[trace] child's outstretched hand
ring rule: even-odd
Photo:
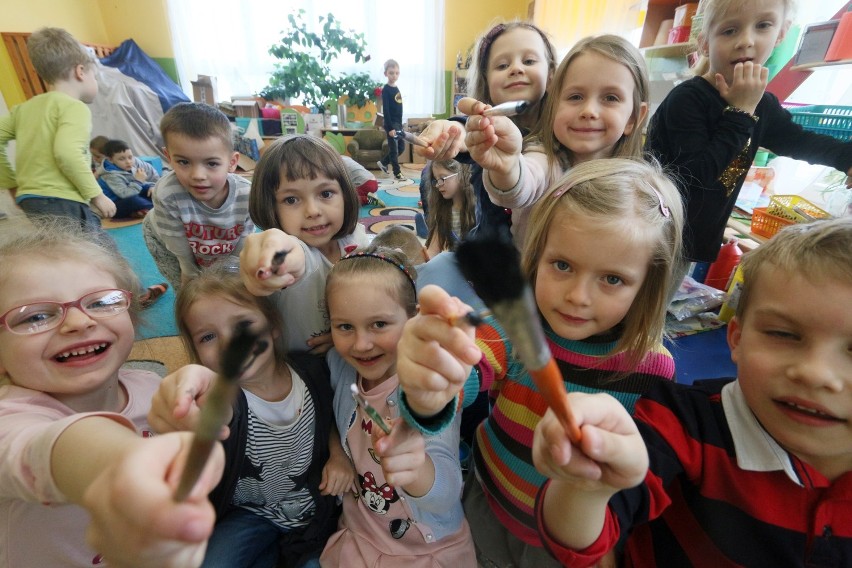
[[[165,377],[161,382],[159,388],[152,398],[151,405],[148,415],[148,423],[157,433],[194,430],[198,423],[205,396],[210,389],[216,377],[216,372],[200,365],[191,364],[183,367]],[[228,426],[224,426],[219,438],[227,439],[229,432]],[[230,423],[230,417],[225,423]]]
[[[434,483],[434,466],[425,454],[425,443],[422,434],[413,429],[402,419],[396,418],[388,422],[392,432],[386,435],[380,428],[374,427],[372,431],[372,437],[373,447],[376,453],[381,459],[381,466],[386,480],[388,484],[403,488],[407,493],[415,497],[425,495],[431,488]]]
[[[443,289],[429,284],[422,289],[419,296],[420,312],[406,323],[398,348],[397,369],[400,383],[405,393],[408,406],[418,415],[426,417],[439,413],[461,390],[470,373],[472,366],[480,361],[481,353],[474,340],[474,328],[467,326],[456,326],[451,322],[472,310],[457,298],[449,296]]]
[[[204,558],[207,540],[212,532],[216,514],[206,496],[218,483],[223,471],[224,453],[220,445],[216,445],[200,479],[187,499],[178,504],[173,497],[190,445],[190,433],[174,433],[147,439],[140,439],[134,448],[128,451],[124,458],[103,470],[83,494],[83,505],[91,513],[91,522],[87,530],[87,542],[104,557],[112,567],[162,568],[199,566]]]
[[[417,137],[427,143],[427,147],[412,145],[413,152],[430,160],[436,161],[454,159],[458,153],[467,151],[464,141],[464,126],[458,123],[443,119],[439,119],[431,122]]]
[[[732,84],[728,85],[723,75],[718,73],[714,76],[716,87],[722,98],[730,105],[753,115],[765,91],[768,81],[768,68],[753,62],[749,61],[737,63],[734,68],[732,80]]]
[[[305,274],[305,256],[297,238],[277,229],[269,229],[248,236],[240,253],[240,273],[243,283],[250,292],[257,296],[266,296],[293,284]],[[281,262],[276,267],[276,260]],[[279,253],[284,253],[282,258]]]
[[[522,149],[522,134],[512,120],[503,116],[484,116],[480,114],[492,106],[470,98],[462,98],[458,104],[459,110],[469,115],[466,125],[465,143],[472,158],[489,172],[496,187],[508,190],[516,184],[520,174],[520,156]],[[493,180],[496,175],[498,180]]]

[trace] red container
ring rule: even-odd
[[[736,238],[732,238],[727,243],[722,246],[716,261],[710,265],[704,284],[708,285],[723,291],[727,290],[727,285],[731,275],[739,263],[743,253],[739,247]]]
[[[667,43],[672,44],[683,43],[688,41],[690,32],[691,26],[678,26],[674,27],[669,31]]]

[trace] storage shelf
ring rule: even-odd
[[[684,42],[680,43],[663,45],[640,48],[640,52],[646,57],[671,57],[684,56],[692,52],[697,50],[697,45],[692,42]]]
[[[815,62],[798,65],[794,65],[790,67],[790,71],[806,71],[825,67],[829,67],[847,65],[852,65],[852,59],[841,60],[828,62]]]

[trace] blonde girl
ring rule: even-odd
[[[650,122],[646,149],[682,180],[679,185],[686,207],[684,260],[675,276],[674,286],[679,285],[691,262],[713,262],[719,253],[725,227],[759,146],[764,147],[776,154],[827,165],[852,175],[852,143],[803,130],[781,106],[776,96],[765,91],[768,81],[768,70],[764,65],[774,49],[784,38],[789,27],[794,6],[792,0],[702,0],[703,27],[698,39],[700,58],[695,70],[697,76],[681,83],[666,96]]]
[[[352,488],[352,471],[334,428],[327,366],[320,358],[300,353],[288,358],[281,331],[283,320],[271,298],[254,296],[242,285],[239,275],[221,263],[204,271],[181,288],[174,306],[181,338],[193,362],[219,372],[220,356],[238,325],[249,325],[269,347],[255,358],[239,379],[240,388],[228,422],[228,437],[224,440],[226,468],[222,481],[209,496],[218,514],[202,568],[275,567],[283,554],[299,567],[314,565],[337,520],[336,497]],[[210,382],[175,374],[163,381],[152,404],[150,423],[159,431],[194,428],[196,401],[207,390]]]
[[[404,566],[411,568],[474,566],[476,562],[469,529],[459,499],[462,483],[459,455],[458,426],[424,442],[422,435],[396,419],[400,392],[396,369],[397,345],[406,323],[417,311],[415,284],[416,272],[402,252],[372,246],[347,256],[333,268],[328,278],[327,295],[334,345],[328,356],[334,393],[334,411],[340,436],[357,473],[357,496],[345,498],[338,532],[331,537],[321,558],[321,566],[361,568],[380,566]],[[353,385],[392,428],[390,435],[379,437],[379,426],[353,398],[351,389]]]
[[[474,197],[470,179],[470,167],[455,160],[445,160],[438,162],[433,162],[430,169],[430,180],[432,189],[429,195],[431,215],[429,232],[425,241],[429,257],[436,257],[442,251],[454,249],[458,241],[464,238],[474,225]]]
[[[497,204],[512,209],[512,232],[518,246],[522,247],[531,206],[535,204],[552,182],[570,167],[592,159],[614,157],[637,157],[641,156],[642,134],[647,119],[649,91],[646,66],[640,52],[625,39],[614,35],[601,35],[580,40],[563,59],[555,73],[549,95],[543,106],[542,113],[525,146],[522,142],[522,133],[513,122],[505,117],[486,117],[480,115],[489,106],[470,99],[459,102],[459,108],[472,115],[467,122],[466,144],[472,156],[483,168],[483,183],[491,198]]]
[[[240,257],[241,277],[248,290],[256,295],[273,295],[282,314],[286,314],[285,329],[285,342],[291,352],[311,350],[316,353],[325,352],[331,345],[327,314],[324,301],[326,276],[333,265],[348,252],[367,242],[365,231],[358,222],[359,206],[358,197],[339,154],[323,140],[309,135],[289,135],[281,138],[272,143],[258,163],[252,181],[249,206],[252,219],[264,232],[248,236]],[[280,265],[273,265],[273,258],[278,252],[286,253]]]
[[[172,498],[189,443],[189,433],[152,438],[146,415],[161,377],[150,371],[123,368],[135,341],[134,325],[140,308],[136,296],[141,289],[131,268],[106,235],[84,231],[77,223],[62,218],[44,219],[35,226],[21,225],[0,230],[0,348],[0,543],[0,565],[21,568],[52,566],[85,567],[104,563],[141,566],[198,565],[214,520],[206,494],[219,478],[210,470],[183,504]],[[221,467],[221,454],[218,450],[213,461]]]
[[[568,391],[608,392],[630,410],[640,395],[657,382],[674,378],[674,362],[661,343],[665,311],[666,286],[681,245],[682,209],[676,188],[660,169],[641,160],[615,158],[583,162],[564,175],[534,207],[528,236],[522,255],[522,270],[531,284],[550,348],[558,363]],[[419,315],[408,325],[399,346],[399,375],[405,394],[401,411],[406,420],[427,433],[440,432],[454,416],[456,406],[451,402],[463,387],[491,391],[491,413],[476,430],[473,456],[475,475],[468,479],[463,500],[481,565],[501,566],[558,566],[542,547],[533,510],[535,495],[545,480],[534,468],[532,460],[532,432],[548,407],[527,372],[513,354],[513,349],[498,322],[490,320],[476,329],[476,340],[451,323],[462,309],[457,300],[435,287],[421,290]]]

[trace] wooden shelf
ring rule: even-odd
[[[684,56],[692,52],[697,50],[697,45],[692,42],[684,42],[680,43],[663,45],[640,48],[640,52],[646,57],[671,57]]]
[[[815,62],[798,65],[794,65],[790,67],[790,71],[807,71],[819,68],[828,67],[847,65],[852,65],[852,59],[841,60],[828,62]]]

